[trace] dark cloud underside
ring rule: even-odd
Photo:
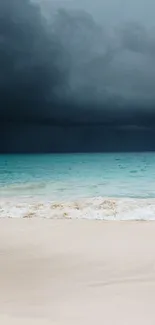
[[[0,0],[0,136],[0,148],[1,152],[18,151],[72,151],[149,150],[154,150],[155,106],[155,39],[154,28],[146,21],[138,19],[134,15],[134,22],[129,19],[110,19],[108,24],[105,9],[101,20],[101,9],[98,17],[96,11],[92,17],[86,1],[84,10],[75,9],[76,6],[62,2],[57,9],[54,2],[41,2],[41,6],[28,0]]]

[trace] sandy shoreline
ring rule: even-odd
[[[33,324],[43,325],[54,324],[70,325],[79,324],[117,324],[121,325],[134,324],[155,324],[155,312],[154,308],[155,294],[155,222],[112,222],[77,220],[20,219],[0,219],[0,323],[4,325]]]

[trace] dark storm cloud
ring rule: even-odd
[[[55,88],[63,86],[66,81],[66,75],[65,66],[58,63],[64,60],[65,53],[55,37],[50,30],[47,30],[46,22],[37,6],[33,5],[29,0],[1,0],[0,5],[0,94],[1,107],[0,110],[1,118],[15,119],[30,118],[36,119],[46,115],[48,108],[48,97],[50,93],[51,100],[50,104],[55,101],[54,94]]]
[[[65,9],[57,9],[53,6],[54,2],[46,3],[42,2],[42,12],[38,5],[26,0],[1,0],[0,5],[0,78],[1,106],[0,111],[1,119],[31,121],[50,124],[54,123],[63,124],[78,123],[133,124],[132,119],[143,125],[143,117],[147,106],[147,116],[149,109],[151,117],[155,102],[155,38],[153,33],[140,23],[136,22],[125,22],[112,29],[94,20],[92,16],[85,11]],[[138,122],[137,115],[141,116]],[[144,124],[147,123],[144,115]],[[65,2],[60,5],[65,6]]]
[[[126,8],[121,0],[98,1],[58,1],[0,0],[0,113],[1,131],[0,146],[9,152],[10,148],[22,147],[24,142],[26,150],[32,144],[32,150],[48,150],[45,145],[51,150],[57,150],[63,141],[65,150],[70,151],[75,145],[79,152],[82,144],[84,150],[90,146],[94,150],[98,150],[97,140],[100,148],[108,148],[116,147],[122,137],[127,139],[126,130],[132,143],[135,136],[142,140],[149,149],[153,148],[153,144],[155,121],[155,40],[152,11],[149,2],[145,9],[149,8],[150,18],[145,17],[145,11],[131,0],[130,7]],[[116,142],[116,146],[112,144],[114,138]],[[37,149],[37,138],[39,140]],[[108,144],[104,139],[108,139]]]

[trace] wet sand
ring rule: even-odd
[[[29,325],[33,324],[41,325],[56,324],[69,325],[104,324],[108,325],[117,324],[122,325],[155,324],[155,222],[114,222],[83,220],[59,220],[37,219],[0,219],[0,324],[7,325]]]

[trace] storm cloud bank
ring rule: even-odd
[[[49,137],[51,128],[61,128],[60,137],[64,141],[62,128],[74,128],[75,138],[79,139],[77,128],[83,128],[84,137],[89,134],[87,141],[88,143],[90,138],[90,128],[97,128],[107,133],[105,137],[110,139],[110,135],[126,130],[133,134],[140,130],[154,132],[155,124],[155,30],[151,25],[136,21],[128,20],[114,24],[99,20],[85,10],[78,10],[64,3],[57,5],[53,2],[33,2],[29,0],[0,0],[0,108],[1,136],[0,145],[4,151],[10,138],[17,138],[21,131],[30,128],[39,126],[41,131],[45,126]],[[102,138],[97,129],[93,129],[95,134]],[[48,150],[53,150],[51,141]],[[70,138],[71,132],[67,137],[65,130],[65,137]],[[46,132],[42,132],[44,140]],[[58,146],[55,142],[54,149]],[[153,143],[150,148],[155,148]],[[27,131],[26,135],[32,133]]]

